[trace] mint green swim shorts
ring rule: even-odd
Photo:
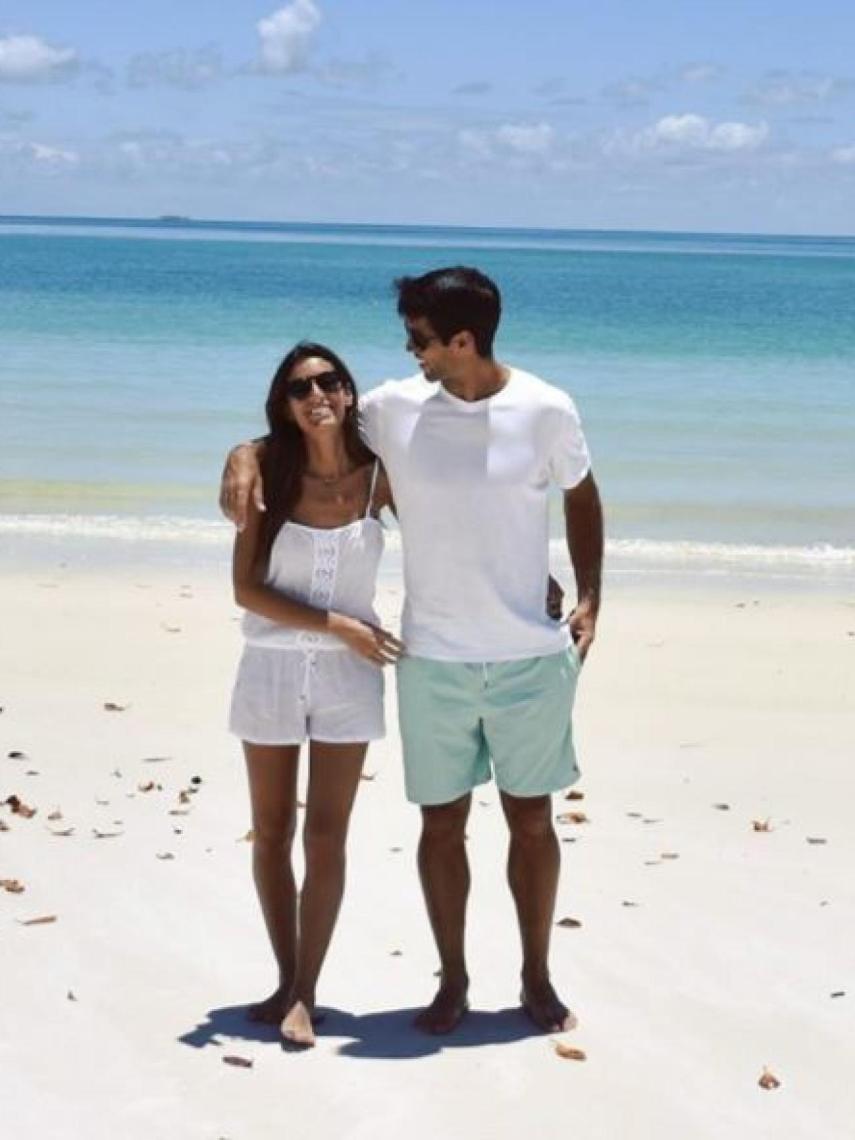
[[[571,716],[580,664],[576,646],[556,654],[513,661],[463,663],[404,656],[397,665],[398,702],[407,799],[422,806],[451,803],[494,776],[499,789],[520,798],[550,794],[575,782],[579,777],[573,746]]]

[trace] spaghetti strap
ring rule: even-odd
[[[364,518],[372,517],[372,511],[374,500],[375,489],[379,471],[380,461],[377,457],[373,466],[370,483],[367,503]]]

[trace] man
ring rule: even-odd
[[[397,281],[398,309],[422,375],[380,386],[363,398],[364,438],[382,460],[390,477],[403,539],[405,600],[401,634],[408,652],[398,665],[399,715],[408,798],[421,806],[423,825],[417,859],[427,909],[441,964],[439,991],[415,1023],[431,1034],[451,1032],[467,1011],[468,980],[464,949],[465,916],[470,880],[464,837],[473,788],[495,776],[510,837],[507,871],[522,940],[522,1006],[538,1027],[549,1032],[572,1028],[576,1021],[551,985],[548,958],[561,854],[552,822],[551,794],[578,779],[572,741],[571,714],[579,668],[593,640],[599,606],[603,535],[600,501],[578,417],[570,397],[534,376],[495,360],[492,346],[502,307],[497,286],[476,269],[453,267]],[[548,491],[551,483],[563,490],[567,541],[579,598],[566,626],[549,619],[542,606],[548,579]],[[224,476],[223,507],[239,524],[250,492],[260,501],[257,458],[251,448],[232,452]]]

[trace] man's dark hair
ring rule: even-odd
[[[498,288],[492,280],[475,268],[457,266],[435,270],[418,277],[403,277],[396,279],[395,284],[398,294],[398,314],[407,318],[426,318],[446,345],[457,332],[469,331],[473,336],[478,354],[486,358],[492,357],[493,341],[501,313],[501,298]]]

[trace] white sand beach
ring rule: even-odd
[[[588,822],[558,824],[564,858],[557,919],[575,918],[581,927],[555,927],[552,961],[557,988],[578,1014],[580,1026],[560,1040],[585,1052],[585,1060],[563,1059],[518,1011],[518,945],[504,873],[504,826],[493,786],[475,793],[469,835],[474,880],[468,929],[473,1011],[455,1034],[428,1038],[411,1029],[412,1014],[432,995],[436,962],[414,868],[418,813],[404,802],[390,683],[388,739],[371,748],[352,826],[348,891],[318,997],[327,1014],[314,1051],[284,1052],[274,1030],[246,1022],[242,1007],[270,991],[274,974],[250,877],[247,800],[238,743],[224,733],[225,708],[240,637],[224,571],[147,567],[97,571],[54,564],[5,576],[0,663],[0,877],[14,888],[0,890],[0,1080],[4,1134],[20,1140],[340,1138],[572,1136],[577,1139],[852,1138],[855,1095],[850,1069],[855,1038],[855,834],[850,817],[855,734],[855,596],[851,588],[757,590],[737,582],[670,589],[616,584],[607,592],[598,641],[583,673],[576,719],[584,800],[555,800],[555,812],[583,811]],[[402,589],[387,581],[381,601],[384,617],[395,622]],[[766,1066],[781,1084],[767,1091],[757,1084]],[[7,801],[13,796],[37,810],[30,818]]]

